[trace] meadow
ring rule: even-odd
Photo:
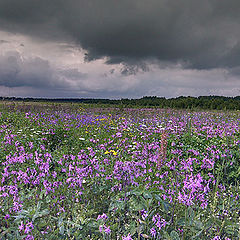
[[[152,239],[175,240],[205,239],[212,240],[235,240],[240,239],[240,118],[239,112],[190,111],[150,108],[137,109],[88,107],[80,104],[2,104],[0,114],[0,239],[89,239],[135,240]]]

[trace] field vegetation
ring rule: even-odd
[[[203,239],[214,240],[240,240],[240,122],[240,116],[238,111],[226,112],[173,110],[153,108],[128,108],[120,107],[110,108],[88,107],[84,104],[36,103],[2,103],[0,114],[0,239],[80,239],[137,240],[152,239],[175,240]]]

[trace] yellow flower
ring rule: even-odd
[[[110,150],[110,152],[112,152],[115,157],[117,154],[117,152],[113,150]]]

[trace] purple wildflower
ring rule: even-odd
[[[18,227],[19,231],[23,231],[24,229],[24,225],[22,221],[21,220],[21,225]]]
[[[153,238],[154,237],[156,236],[156,231],[154,227],[150,229],[150,232]]]
[[[133,240],[130,234],[126,235],[128,236],[122,236],[122,240]]]
[[[106,234],[110,234],[111,233],[110,226],[106,227],[105,225],[104,227],[104,231]]]

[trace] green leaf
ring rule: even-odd
[[[200,236],[203,230],[202,230],[200,231],[196,234],[196,235],[192,237],[192,239],[196,239],[194,238],[200,239],[196,237],[199,237]]]
[[[189,224],[192,225],[194,218],[195,214],[192,208],[189,206],[187,210],[188,220],[189,220]]]
[[[177,225],[184,226],[186,225],[185,218],[181,218],[177,221]]]
[[[170,209],[171,206],[170,203],[169,203],[166,201],[162,201],[163,209],[166,213],[168,213]]]
[[[138,190],[133,190],[132,189],[131,194],[138,196],[142,195],[142,191]]]
[[[154,194],[154,198],[158,201],[162,201],[162,197],[161,199],[160,195],[156,194]]]
[[[63,235],[64,233],[64,225],[62,225],[61,227],[60,225],[59,231],[60,235]]]
[[[60,216],[58,220],[58,226],[60,227],[63,223],[63,216]]]
[[[98,223],[95,221],[92,220],[86,225],[90,228],[97,228],[98,227]]]
[[[200,230],[203,228],[203,225],[201,221],[197,220],[195,220],[194,223],[195,227]]]
[[[180,238],[178,234],[174,229],[170,234],[172,240],[180,240]]]
[[[149,192],[144,192],[143,195],[145,199],[152,199],[152,194]]]
[[[47,226],[47,222],[43,221],[42,221],[38,223],[38,227],[39,229],[43,228]]]
[[[163,234],[166,240],[171,240],[171,238],[168,233],[169,232],[167,232],[163,230]]]
[[[140,203],[136,203],[138,204],[134,205],[133,210],[136,211],[140,211],[144,209],[144,205]]]
[[[34,222],[37,217],[38,219],[39,215],[40,217],[39,212],[36,212],[33,216],[32,218],[32,222]]]
[[[131,235],[134,235],[135,234],[137,230],[136,225],[134,221],[132,221],[129,227],[129,231]]]
[[[116,206],[119,210],[123,210],[125,206],[125,202],[123,201],[116,201],[115,204],[115,208]]]

